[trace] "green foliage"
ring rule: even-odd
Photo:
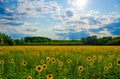
[[[105,37],[99,38],[99,44],[103,45],[107,45],[109,41],[113,41],[112,38],[113,37],[108,36],[110,37]]]
[[[99,44],[97,37],[98,36],[89,36],[85,38],[83,38],[80,40],[84,43],[82,44],[91,45],[95,45]]]
[[[115,37],[110,41],[107,43],[110,45],[120,45],[120,37]]]
[[[19,39],[15,39],[16,46],[17,45],[24,45],[25,44],[22,38],[20,41]]]
[[[114,37],[112,38],[111,36],[99,38],[96,37],[98,36],[89,36],[85,38],[80,39],[82,40],[80,41],[85,45],[120,45],[120,37]]]
[[[3,45],[15,45],[15,42],[14,41],[10,36],[0,33],[0,43],[1,47]]]
[[[42,37],[25,37],[24,40],[26,42],[48,42],[52,40],[50,38]]]
[[[112,38],[111,36],[99,38],[96,37],[98,36],[93,35],[95,36],[89,36],[85,38],[83,38],[80,40],[53,40],[49,38],[43,37],[25,37],[23,42],[22,40],[21,43],[18,43],[19,45],[23,45],[21,44],[26,45],[120,45],[120,37],[114,37]]]

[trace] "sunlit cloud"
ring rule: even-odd
[[[68,3],[72,5],[75,9],[82,10],[87,6],[88,0],[68,0]]]

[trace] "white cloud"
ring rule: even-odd
[[[9,20],[7,20],[3,18],[1,18],[0,21],[0,25],[5,24],[3,23],[12,22]]]
[[[82,10],[87,6],[88,0],[68,0],[68,2],[73,8],[74,6],[74,9],[78,10]]]
[[[56,39],[59,37],[57,36],[56,36],[52,29],[53,28],[43,29],[45,28],[40,28],[37,26],[33,26],[33,24],[32,23],[24,22],[23,25],[19,26],[15,27],[17,26],[9,25],[1,25],[0,28],[0,32],[3,33],[10,35],[13,34],[11,35],[16,34],[31,36],[40,36],[47,37],[51,38]],[[19,36],[18,37],[19,39]]]
[[[25,14],[25,17],[39,17],[44,14],[51,13],[55,13],[60,12],[61,8],[58,4],[54,1],[45,2],[44,0],[33,0],[35,1],[25,0],[24,1],[22,0],[23,1],[20,0],[19,1],[18,5],[17,10],[19,14]]]
[[[14,11],[12,9],[8,8],[4,9],[8,12],[13,13]]]
[[[112,34],[109,30],[105,29],[103,30],[99,30],[98,33],[90,31],[89,30],[93,29],[97,29],[102,28],[107,25],[110,24],[117,22],[118,22],[119,19],[117,18],[120,18],[120,13],[118,12],[111,12],[111,13],[106,15],[101,13],[98,11],[92,11],[94,10],[86,11],[80,11],[82,12],[72,10],[70,11],[73,11],[74,15],[72,17],[68,17],[64,15],[66,14],[59,15],[59,18],[62,17],[63,24],[61,24],[61,27],[57,28],[56,28],[57,26],[55,28],[56,30],[54,31],[57,33],[63,33],[82,32],[84,30],[88,30],[88,33],[91,35],[97,35],[99,37],[108,36],[112,36]]]
[[[32,24],[25,22],[21,25],[17,26],[18,27],[8,24],[9,25],[5,24],[1,24],[0,28],[0,32],[5,33],[7,33],[12,34],[10,33],[17,34],[15,33],[23,34],[27,34],[29,35],[32,34],[30,35],[35,34],[40,34],[41,33],[41,29],[37,27],[33,26],[30,25]],[[15,22],[18,23],[18,21]]]
[[[99,38],[104,37],[112,36],[112,33],[111,35],[110,31],[107,30],[109,29],[104,29],[101,31],[96,33],[92,32],[89,32],[90,36],[95,35]]]

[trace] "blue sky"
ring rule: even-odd
[[[97,35],[98,37],[109,36],[119,36],[120,34],[119,29],[120,31],[120,0],[0,0],[0,32],[3,33],[7,34],[16,39],[17,38],[22,38],[26,36],[37,36],[48,37],[54,39],[60,39],[60,40],[64,39],[68,40],[75,39],[81,39],[81,38],[93,35]]]

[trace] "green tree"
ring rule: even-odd
[[[82,44],[91,45],[97,45],[98,43],[98,41],[97,36],[89,36],[85,38],[83,38],[80,40],[84,43]]]
[[[107,36],[109,37],[105,37],[99,38],[99,44],[102,45],[107,45],[110,40],[111,42],[112,38],[111,36]]]
[[[0,45],[15,45],[15,42],[10,36],[0,33]]]
[[[110,45],[120,45],[120,37],[115,37],[110,41],[107,43]]]

